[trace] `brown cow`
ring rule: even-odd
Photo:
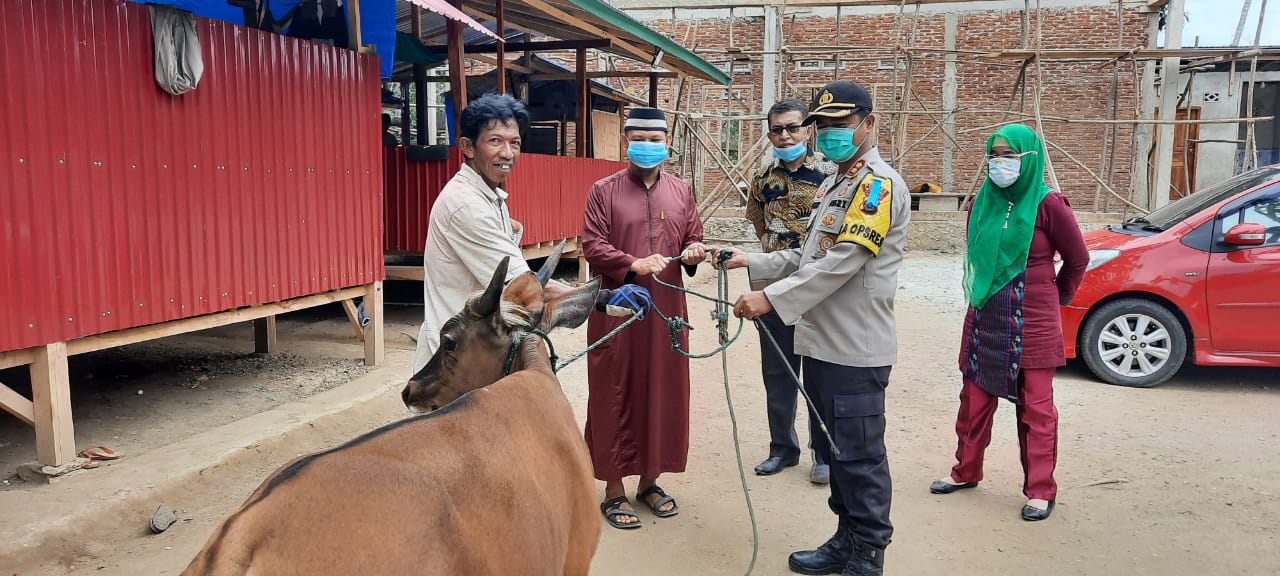
[[[183,575],[287,575],[463,574],[586,575],[600,536],[601,518],[596,509],[592,470],[585,442],[539,337],[525,337],[532,330],[579,326],[588,316],[599,288],[596,280],[543,304],[541,285],[532,273],[519,277],[502,291],[507,265],[504,259],[485,291],[471,298],[464,311],[444,325],[441,349],[404,390],[405,403],[416,410],[441,409],[380,428],[334,449],[298,458],[269,477],[239,510],[221,524]],[[510,376],[502,377],[509,351],[514,354]]]

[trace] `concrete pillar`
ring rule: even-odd
[[[764,6],[764,47],[761,95],[762,114],[767,114],[770,107],[777,101],[779,77],[778,61],[781,44],[782,29],[778,6],[774,5]]]
[[[1132,177],[1131,201],[1145,208],[1150,208],[1151,187],[1148,164],[1153,143],[1154,126],[1150,124],[1137,124],[1134,129],[1134,170]],[[1150,120],[1158,102],[1155,86],[1155,61],[1147,60],[1142,65],[1141,85],[1137,87],[1139,94],[1139,119]],[[1153,12],[1149,16],[1148,31],[1148,48],[1157,48],[1158,13]]]
[[[943,180],[942,185],[944,192],[954,192],[953,186],[954,182],[953,165],[954,145],[952,140],[955,136],[955,126],[954,117],[950,115],[957,105],[957,75],[956,53],[948,52],[945,58],[945,66],[942,93],[943,112],[946,116],[942,128],[945,134],[943,142],[942,171]],[[944,18],[945,49],[949,51],[955,50],[958,24],[958,15],[954,13],[947,13]]]
[[[1163,206],[1169,202],[1175,127],[1172,123],[1157,125],[1156,154],[1154,184],[1151,188],[1149,206],[1154,209]],[[1160,112],[1159,116],[1161,120],[1172,120],[1176,118],[1176,107],[1181,85],[1180,58],[1174,57],[1162,58],[1162,67],[1160,83]],[[1183,7],[1183,0],[1170,0],[1166,19],[1165,48],[1180,48],[1184,14]]]

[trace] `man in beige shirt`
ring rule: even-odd
[[[413,372],[417,373],[429,362],[439,346],[439,333],[445,322],[462,310],[468,297],[484,288],[503,258],[510,257],[506,283],[530,271],[520,248],[523,227],[510,216],[506,201],[508,193],[502,188],[515,165],[520,153],[522,135],[530,122],[523,103],[508,95],[486,94],[470,103],[461,114],[458,143],[466,161],[456,175],[446,184],[431,210],[424,254],[424,320],[418,336]],[[615,292],[602,290],[596,307],[612,316],[648,311],[648,294],[631,286],[625,292],[627,297],[614,298]],[[553,299],[571,287],[551,279],[544,288],[545,299]]]

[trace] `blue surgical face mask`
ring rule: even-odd
[[[837,163],[845,162],[856,154],[858,147],[853,141],[855,129],[843,127],[821,128],[817,132],[817,147],[827,159]]]
[[[855,131],[864,124],[869,116],[864,116],[857,126],[853,128],[843,127],[831,127],[817,129],[817,147],[827,159],[837,163],[842,163],[852,158],[857,152],[861,145],[854,143]]]
[[[804,143],[798,143],[794,145],[786,148],[781,148],[775,147],[773,152],[776,157],[784,163],[788,163],[796,160],[805,155],[806,151],[806,147]]]
[[[629,160],[637,167],[643,169],[650,169],[658,166],[668,158],[668,149],[665,142],[629,141],[628,146],[627,155]]]
[[[1021,158],[1004,158],[998,157],[989,159],[988,169],[989,177],[994,185],[1000,188],[1007,188],[1014,184],[1018,179],[1020,175]]]

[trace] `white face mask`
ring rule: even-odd
[[[1004,158],[998,157],[989,159],[989,176],[992,182],[998,187],[1003,188],[1007,188],[1016,182],[1020,175],[1021,158]]]

